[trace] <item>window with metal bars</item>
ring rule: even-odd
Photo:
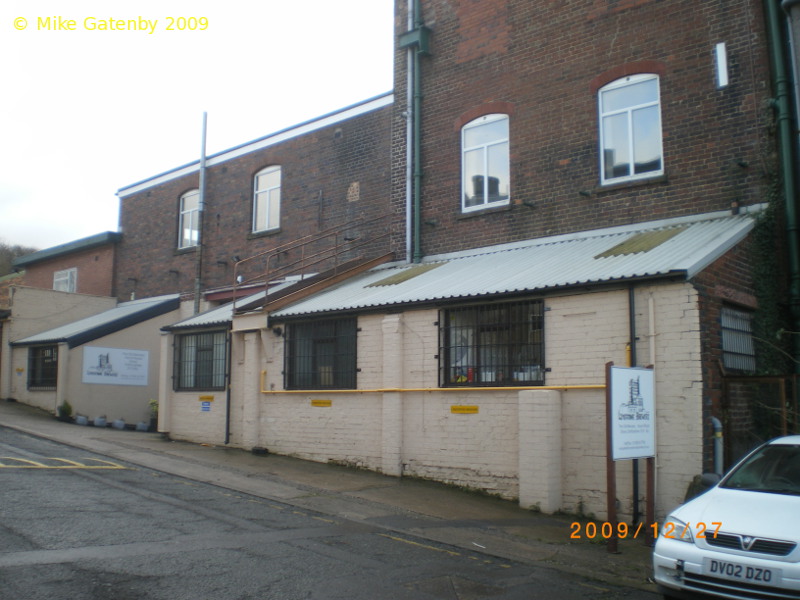
[[[28,377],[27,386],[29,390],[46,391],[56,390],[57,386],[58,356],[58,347],[54,345],[50,346],[31,347],[28,351]]]
[[[285,383],[286,389],[356,389],[357,360],[356,351],[357,323],[355,318],[344,318],[294,323],[287,327]]]
[[[544,370],[543,303],[540,299],[520,302],[491,304],[442,310],[440,314],[440,385],[444,387],[459,386],[499,386],[544,385]]]
[[[223,330],[219,331],[185,334],[175,336],[173,383],[174,389],[178,391],[191,390],[225,390],[227,359],[227,333]]]
[[[722,308],[721,317],[723,364],[726,369],[742,372],[756,372],[756,361],[754,344],[752,334],[752,313],[747,311],[726,306]]]

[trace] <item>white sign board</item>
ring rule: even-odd
[[[140,350],[93,347],[84,347],[82,383],[95,384],[146,386],[148,381],[149,351]]]
[[[611,367],[610,426],[612,441],[612,460],[619,460],[651,457],[655,456],[655,419],[654,374],[652,369]]]

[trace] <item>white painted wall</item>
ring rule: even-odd
[[[358,318],[359,393],[283,392],[283,340],[269,330],[234,332],[231,416],[231,445],[243,447],[263,446],[274,452],[322,462],[334,462],[372,469],[394,475],[411,475],[484,490],[550,512],[558,510],[606,517],[606,484],[605,391],[601,389],[521,392],[513,390],[442,390],[438,387],[438,311],[429,309],[388,315],[372,314]],[[638,287],[635,296],[638,365],[654,364],[656,373],[658,455],[657,462],[657,510],[661,515],[682,500],[691,477],[701,471],[702,416],[699,317],[696,293],[689,284],[676,283]],[[548,386],[604,385],[606,362],[626,366],[629,325],[627,288],[616,290],[546,298],[545,334]],[[224,407],[215,401],[212,413],[199,413],[197,395],[170,394],[170,432],[173,437],[218,444],[224,434]],[[617,462],[617,482],[620,516],[630,515],[633,503],[631,461]],[[478,406],[475,414],[454,414],[452,406]],[[644,461],[640,461],[640,495],[645,495]],[[315,406],[313,400],[328,400],[330,406]]]

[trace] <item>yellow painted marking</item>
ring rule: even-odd
[[[312,399],[311,402],[311,406],[314,407],[331,407],[332,405],[332,401],[327,399]]]
[[[118,464],[100,459],[87,458],[82,462],[56,457],[44,457],[37,461],[16,457],[0,457],[0,469],[4,468],[19,469],[56,469],[123,470],[128,468]],[[39,461],[56,461],[57,464],[49,464]],[[97,464],[88,464],[84,461],[92,461]]]
[[[313,519],[324,522],[330,524],[336,524],[336,521],[333,520],[320,517],[312,517]]]
[[[434,551],[448,554],[452,556],[461,556],[461,554],[457,552],[439,548],[423,544],[402,538],[385,534],[377,534],[383,537],[396,541],[405,543],[414,546]]]
[[[451,405],[451,413],[456,414],[479,414],[479,407],[474,405]]]
[[[405,543],[417,547],[447,554],[453,556],[463,556],[459,552],[438,548],[406,539],[386,534],[377,534],[383,537],[396,541]],[[490,560],[483,559],[483,563],[488,565],[497,564]],[[500,563],[497,565],[501,568],[511,568],[511,565]],[[469,555],[469,559],[478,561],[480,559]]]

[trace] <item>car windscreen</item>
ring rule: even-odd
[[[800,446],[775,444],[764,446],[749,457],[724,479],[719,486],[724,488],[784,494],[800,495]]]

